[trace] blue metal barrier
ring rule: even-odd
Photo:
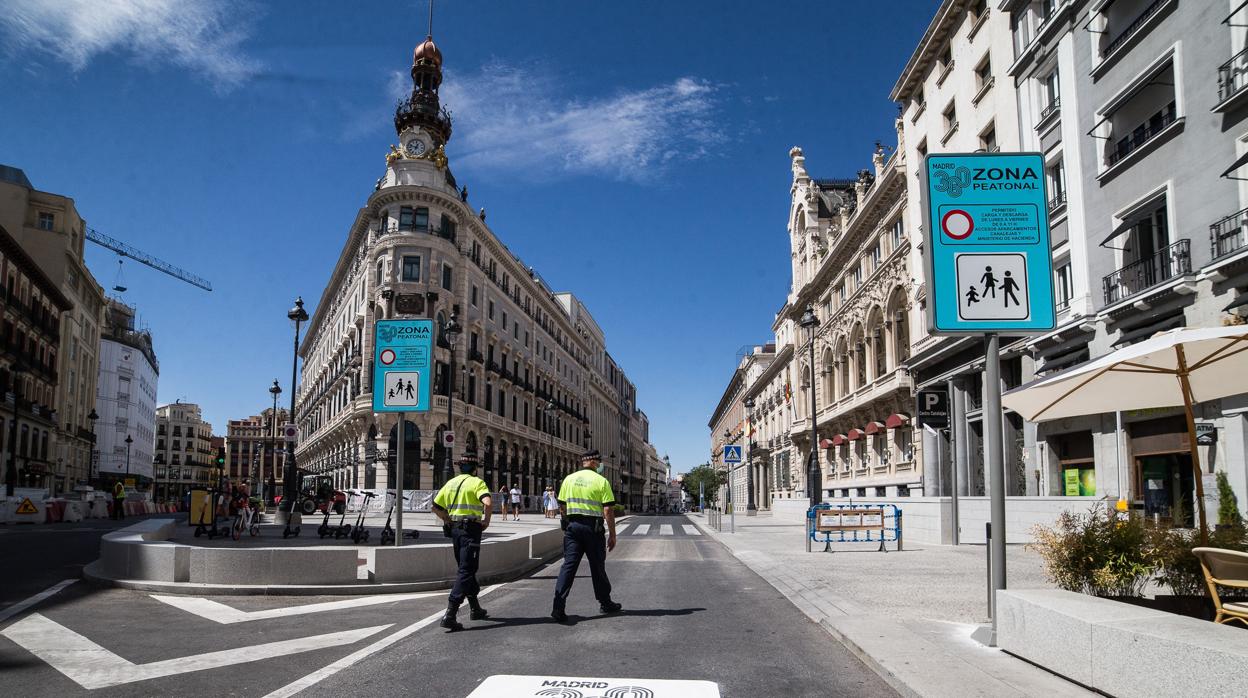
[[[879,542],[879,551],[887,552],[885,542],[890,541],[896,542],[898,551],[903,550],[902,511],[897,505],[887,504],[822,503],[808,509],[806,517],[806,551],[812,552],[812,543],[824,542],[824,552],[832,552],[831,543],[856,543]]]

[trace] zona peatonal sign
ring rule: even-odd
[[[925,160],[925,257],[929,282],[926,305],[929,330],[932,334],[1004,333],[1021,334],[1053,330],[1055,317],[1050,238],[1042,154],[1036,153],[975,153],[971,154],[929,154]]]
[[[430,410],[430,393],[433,322],[428,319],[411,320],[380,320],[375,323],[374,340],[375,351],[374,358],[373,412],[421,412]]]

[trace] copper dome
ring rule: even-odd
[[[442,66],[442,56],[441,52],[433,41],[431,36],[427,36],[426,40],[417,46],[413,55],[413,63],[417,64],[423,61],[427,61],[438,67]]]

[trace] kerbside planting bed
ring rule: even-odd
[[[102,537],[100,558],[83,571],[88,580],[98,584],[168,593],[207,594],[264,594],[279,595],[400,593],[445,588],[452,582],[456,570],[449,540],[424,531],[418,544],[392,547],[320,544],[301,545],[296,538],[266,547],[259,544],[263,537],[229,548],[219,539],[199,545],[174,541],[176,530],[184,522],[174,519],[148,519]],[[534,569],[561,554],[563,532],[557,528],[495,536],[483,542],[479,580],[488,583],[513,579]]]

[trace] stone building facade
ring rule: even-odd
[[[633,454],[631,421],[638,418],[635,389],[607,352],[604,334],[582,303],[571,293],[557,292],[532,268],[515,255],[487,225],[485,210],[470,207],[467,189],[456,184],[444,148],[452,133],[450,116],[441,106],[442,54],[430,37],[415,49],[411,71],[414,89],[394,115],[399,144],[386,155],[385,171],[349,229],[345,244],[298,349],[303,361],[295,418],[301,432],[296,454],[298,467],[332,475],[339,487],[392,487],[400,440],[405,464],[404,489],[433,489],[450,477],[450,458],[471,451],[482,463],[479,472],[493,488],[514,483],[530,497],[578,466],[582,449],[593,444],[606,458],[607,473],[617,491],[633,496],[633,486],[624,486],[622,463]],[[432,411],[413,415],[400,439],[395,415],[376,415],[371,411],[372,337],[375,320],[392,317],[430,317],[436,326]],[[464,330],[453,348],[441,330],[453,315]],[[448,454],[439,437],[450,426],[455,431],[457,453]]]
[[[156,440],[152,461],[154,469],[154,498],[158,501],[179,502],[192,487],[204,488],[216,485],[219,475],[212,446],[212,425],[202,419],[202,409],[197,404],[177,402],[156,408]]]
[[[54,464],[57,420],[54,407],[58,382],[58,356],[63,350],[61,329],[62,315],[70,311],[72,304],[60,291],[57,285],[4,227],[0,225],[0,296],[4,301],[0,306],[0,402],[4,406],[0,416],[0,468],[4,475],[0,483],[6,486],[44,488],[56,493],[66,487],[63,479],[58,481]]]
[[[154,462],[154,446],[156,442],[156,426],[155,421],[159,368],[150,331],[135,326],[135,308],[110,298],[107,302],[100,346],[100,369],[97,381],[96,423],[97,455],[96,475],[104,486],[125,475],[129,450],[129,474],[138,489],[148,490],[155,481]],[[132,441],[128,450],[125,440],[128,435]]]
[[[88,416],[95,407],[99,361],[98,355],[105,300],[104,291],[87,268],[84,255],[86,225],[71,198],[35,189],[22,170],[0,164],[0,221],[74,307],[60,315],[59,332],[63,349],[57,356],[57,394],[53,405],[56,410],[57,428],[52,438],[46,486],[59,494],[91,479],[92,451],[94,447],[93,425]]]
[[[288,421],[289,410],[280,407],[275,411],[271,408],[265,409],[258,415],[228,421],[225,439],[225,475],[232,480],[248,479],[252,484],[252,492],[258,496],[263,495],[266,502],[271,501],[283,477],[285,441],[279,435],[280,427]]]

